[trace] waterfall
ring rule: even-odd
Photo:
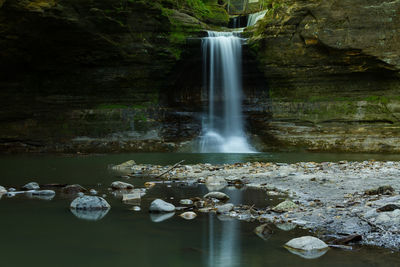
[[[249,153],[254,152],[253,148],[250,146],[244,133],[243,126],[242,111],[241,107],[242,103],[242,72],[241,68],[242,46],[242,40],[237,32],[218,32],[208,31],[208,37],[203,38],[202,42],[203,60],[203,86],[208,89],[208,98],[209,102],[208,115],[204,120],[202,134],[200,141],[200,152],[237,153]]]
[[[264,10],[256,13],[250,14],[249,14],[247,22],[247,27],[251,26],[256,24],[258,20],[262,19],[265,15],[267,11],[268,10]]]

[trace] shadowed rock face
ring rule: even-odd
[[[399,127],[400,83],[399,77],[400,61],[400,16],[400,1],[357,0],[321,1],[284,1],[275,1],[264,19],[247,33],[251,38],[249,42],[263,72],[268,80],[269,92],[269,101],[261,104],[264,110],[261,114],[270,114],[270,118],[266,116],[253,116],[252,126],[262,136],[278,145],[304,147],[316,150],[374,151],[400,151],[397,144],[400,137]]]

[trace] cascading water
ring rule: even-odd
[[[207,153],[213,152],[222,153],[248,153],[255,152],[248,142],[243,129],[242,108],[241,110],[242,98],[241,58],[242,54],[242,40],[236,32],[216,32],[208,31],[208,37],[203,38],[202,42],[203,58],[203,78],[204,87],[208,89],[208,96],[209,104],[208,115],[203,122],[203,131],[200,142],[200,152]]]
[[[259,12],[251,14],[248,15],[247,26],[248,27],[256,24],[258,20],[262,19],[265,15],[267,11],[268,10],[264,10]]]

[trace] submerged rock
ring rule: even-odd
[[[155,199],[151,204],[149,210],[151,212],[171,212],[175,211],[175,206],[172,204],[164,201],[160,199]]]
[[[272,236],[273,232],[272,228],[267,224],[263,224],[255,228],[254,233],[260,237],[264,240],[267,240]]]
[[[284,212],[291,211],[297,208],[298,206],[293,202],[289,200],[285,200],[287,201],[282,202],[273,208],[272,210],[276,212]]]
[[[119,190],[124,189],[132,189],[135,187],[131,184],[120,181],[116,181],[111,184],[111,188]]]
[[[40,187],[38,183],[35,182],[31,182],[27,184],[22,187],[23,189],[30,190],[36,190],[40,189]]]
[[[72,185],[68,185],[63,188],[62,191],[65,194],[78,194],[80,192],[87,192],[87,189],[78,184],[74,184]]]
[[[216,209],[217,207],[217,213],[227,213],[231,211],[232,209],[233,211],[234,205],[232,203],[228,203],[226,204],[217,206]]]
[[[150,213],[150,218],[152,222],[161,222],[171,218],[175,215],[175,212],[171,212],[167,213]]]
[[[205,195],[204,194],[204,198],[212,198],[217,199],[221,201],[226,201],[230,199],[230,197],[224,193],[215,191],[214,192],[210,192]]]
[[[292,253],[300,256],[307,259],[314,259],[319,257],[325,254],[329,247],[326,243],[319,239],[311,236],[302,236],[304,237],[295,238],[286,243],[284,246],[287,249]]]
[[[101,197],[95,196],[81,196],[83,197],[78,197],[71,202],[70,207],[71,209],[84,210],[106,210],[111,208],[111,207],[107,201]]]
[[[191,220],[197,217],[197,214],[193,212],[189,211],[187,212],[185,212],[179,215],[181,217],[187,220]]]

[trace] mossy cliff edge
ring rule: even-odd
[[[273,148],[299,147],[312,150],[333,151],[400,152],[400,146],[400,23],[400,1],[364,0],[275,0],[270,3],[269,10],[263,20],[256,26],[248,29],[247,34],[251,51],[268,82],[268,100],[258,104],[263,107],[252,113],[252,128]]]

